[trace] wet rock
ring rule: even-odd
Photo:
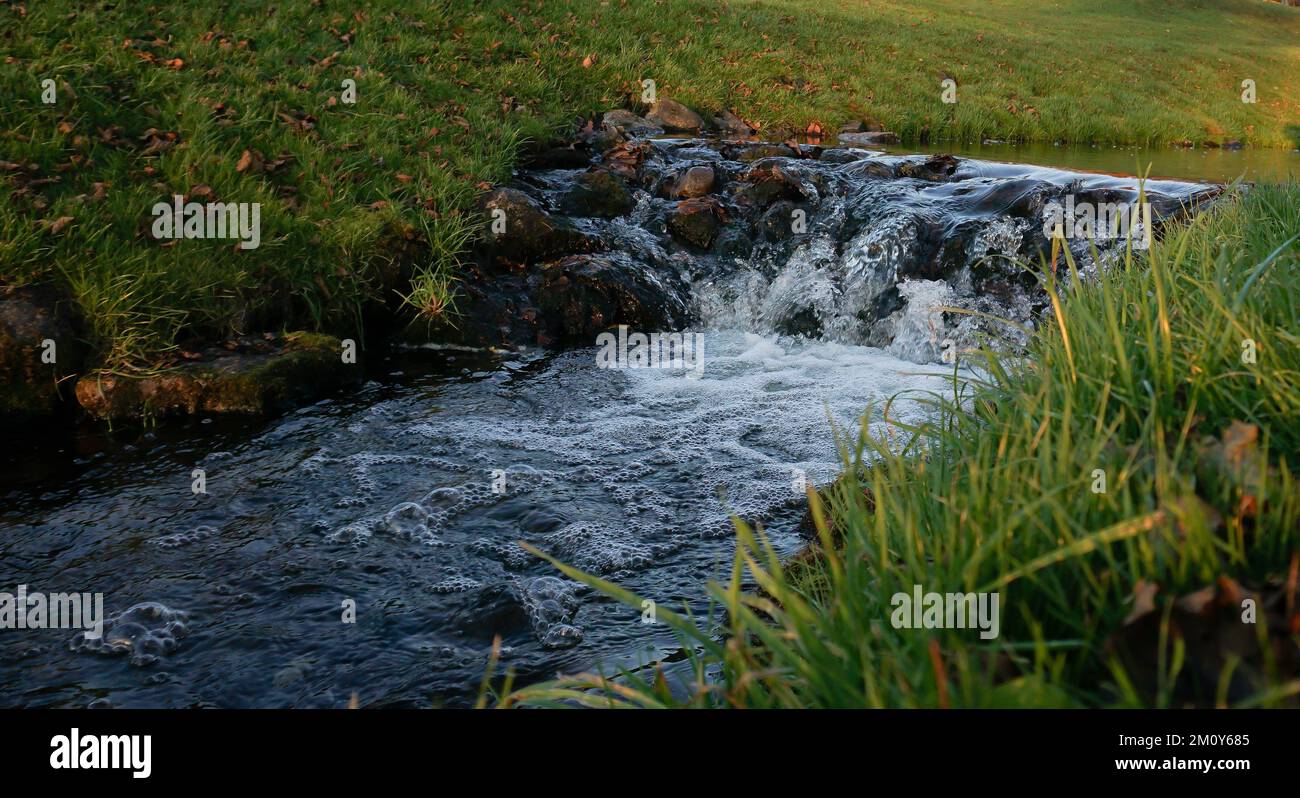
[[[655,135],[664,132],[659,126],[647,119],[625,109],[615,109],[605,113],[602,117],[602,124],[617,129],[630,136],[646,136]]]
[[[886,163],[875,160],[866,160],[859,163],[855,163],[850,168],[857,175],[883,179],[891,179],[895,177],[894,169]]]
[[[822,151],[820,155],[819,160],[824,163],[837,164],[851,163],[867,157],[871,154],[866,151],[853,148],[830,148]]]
[[[810,338],[819,338],[823,332],[823,326],[814,309],[810,307],[805,307],[792,314],[779,320],[778,326],[782,334],[792,336],[804,336]]]
[[[932,156],[922,162],[908,161],[899,165],[896,170],[896,176],[933,181],[942,181],[952,176],[956,171],[959,165],[958,159],[951,155],[942,154]]]
[[[713,191],[716,180],[716,176],[712,166],[691,166],[679,174],[666,185],[665,193],[669,198],[678,199],[700,197]]]
[[[714,129],[724,136],[731,136],[745,138],[757,135],[757,129],[730,110],[725,110],[719,114],[715,115],[712,120]]]
[[[1041,219],[1044,205],[1047,199],[1047,191],[1043,181],[1031,178],[1021,178],[993,185],[978,193],[971,193],[971,208],[982,213],[996,215],[1003,214],[1022,218]]]
[[[839,143],[855,146],[876,146],[899,143],[900,139],[896,133],[885,131],[875,131],[873,132],[860,132],[840,133],[838,137]]]
[[[725,228],[715,241],[714,250],[720,257],[740,259],[747,258],[753,253],[754,243],[751,237],[744,231],[735,226]]]
[[[790,158],[800,156],[793,148],[784,144],[756,144],[737,149],[734,154],[735,160],[742,162],[752,162],[767,158],[776,157]]]
[[[566,222],[552,217],[529,197],[520,191],[509,188],[500,188],[489,193],[482,202],[487,228],[486,245],[492,255],[518,263],[528,263],[560,255],[593,250],[597,245]]]
[[[355,363],[343,363],[343,342],[331,336],[311,333],[292,333],[261,338],[242,338],[227,347],[215,346],[195,354],[195,358],[148,377],[125,377],[105,372],[91,372],[77,381],[75,391],[77,400],[90,415],[102,419],[157,417],[178,414],[262,414],[285,409],[316,398],[330,390],[362,380],[361,368]]]
[[[782,200],[773,204],[762,217],[760,227],[766,240],[774,242],[784,240],[792,235],[794,227],[794,213],[796,208],[793,203],[787,200]]]
[[[87,350],[79,337],[81,319],[73,303],[50,288],[41,286],[0,287],[0,420],[13,421],[48,415],[57,410],[63,400],[72,396],[70,380],[82,369]]]
[[[776,161],[765,161],[757,163],[743,174],[741,179],[746,185],[736,193],[736,201],[743,207],[759,209],[766,209],[770,204],[778,199],[803,200],[811,199],[810,192],[796,172],[797,167],[791,167]]]
[[[502,272],[484,268],[481,264],[469,263],[463,268],[454,310],[430,322],[416,320],[400,333],[399,339],[402,343],[418,345],[434,341],[472,347],[513,347],[533,345],[537,338],[539,312],[535,305],[528,286],[529,274]]]
[[[544,266],[536,295],[541,317],[538,343],[545,346],[564,341],[592,343],[598,334],[613,325],[624,324],[641,329],[676,329],[686,318],[685,288],[674,278],[661,278],[632,261],[621,252],[599,255],[582,255],[570,257]]]
[[[704,125],[703,119],[696,113],[682,104],[670,99],[664,98],[653,104],[646,118],[650,122],[661,127],[667,132],[699,132]]]
[[[635,200],[622,182],[609,171],[604,169],[592,169],[580,176],[568,193],[565,200],[565,208],[570,213],[582,216],[609,218],[620,216],[630,212],[635,205]]]
[[[716,199],[706,197],[684,200],[678,203],[668,220],[668,227],[675,237],[700,249],[707,250],[713,242],[721,222],[722,209]]]
[[[605,124],[589,125],[581,130],[578,135],[578,141],[588,153],[597,154],[604,152],[627,141],[628,137],[620,128]]]

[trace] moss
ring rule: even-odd
[[[131,378],[100,372],[83,377],[77,384],[77,398],[90,414],[99,418],[136,418],[198,413],[259,415],[282,410],[313,399],[342,386],[361,381],[361,365],[342,362],[343,343],[333,336],[302,332],[286,334],[281,347],[269,352],[230,353],[202,363],[185,364],[164,373],[142,378]]]

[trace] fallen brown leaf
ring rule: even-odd
[[[62,216],[52,221],[43,219],[42,223],[48,230],[51,234],[58,234],[75,220],[70,216]]]
[[[263,159],[259,151],[245,149],[242,154],[239,161],[236,166],[236,171],[240,173],[249,172],[261,172],[263,164]]]

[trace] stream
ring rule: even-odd
[[[825,485],[841,468],[832,428],[855,436],[864,412],[874,433],[883,435],[884,419],[922,420],[925,398],[952,393],[952,367],[942,360],[946,342],[969,349],[994,333],[987,320],[944,310],[954,306],[1033,324],[1045,300],[1031,273],[1011,263],[1041,250],[1043,204],[1066,195],[1132,204],[1138,198],[1133,178],[967,158],[941,163],[921,157],[832,147],[817,158],[753,157],[699,140],[647,141],[631,183],[636,206],[612,218],[573,214],[564,201],[581,169],[548,169],[518,176],[517,190],[608,248],[601,257],[638,288],[644,331],[685,330],[704,348],[701,368],[601,368],[601,344],[591,336],[559,347],[398,345],[374,358],[364,387],[267,420],[195,418],[143,431],[74,424],[35,431],[8,446],[0,466],[0,590],[102,592],[106,635],[97,642],[69,629],[0,631],[0,706],[341,707],[355,694],[361,706],[464,706],[473,704],[495,636],[502,639],[501,666],[523,684],[578,670],[632,666],[671,654],[679,646],[667,628],[558,574],[516,545],[519,539],[663,605],[707,614],[706,580],[727,578],[733,550],[731,515],[762,523],[780,553],[801,546],[802,482]],[[701,164],[713,171],[725,229],[709,247],[686,246],[671,233],[676,199],[663,187]],[[1166,180],[1146,184],[1157,222],[1215,189],[1207,183]],[[1086,276],[1119,255],[1118,242],[1071,246]],[[780,192],[755,199],[748,191],[775,180]],[[794,211],[804,211],[795,235],[779,229]],[[202,469],[206,493],[193,493],[194,469]]]

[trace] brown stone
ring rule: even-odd
[[[710,193],[713,189],[717,178],[712,167],[701,165],[691,167],[680,173],[668,184],[667,193],[669,197],[674,199],[699,197]]]
[[[698,132],[704,125],[703,119],[696,113],[682,104],[670,99],[662,99],[654,104],[646,118],[650,122],[661,127],[666,131],[675,132]]]

